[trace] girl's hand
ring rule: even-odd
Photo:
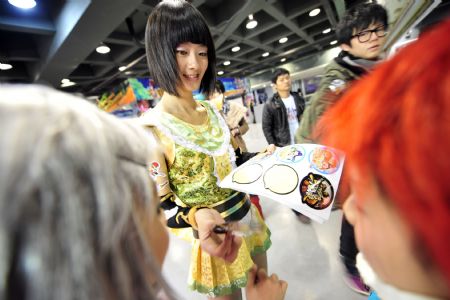
[[[288,285],[284,280],[280,280],[276,274],[269,276],[264,269],[258,269],[255,264],[250,271],[249,274],[246,290],[246,298],[249,300],[280,300],[284,299],[285,295]]]
[[[273,144],[269,144],[271,145],[268,145],[265,151],[265,152],[269,154],[273,154],[275,152],[276,148],[277,147]]]
[[[219,257],[230,263],[236,259],[242,240],[241,238],[234,235],[230,232],[220,234],[214,233],[214,226],[224,224],[224,220],[216,210],[207,208],[199,209],[195,214],[195,220],[197,224],[201,248],[212,256]]]

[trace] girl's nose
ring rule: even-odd
[[[191,68],[197,68],[199,66],[198,59],[197,55],[194,53],[190,53],[188,57],[188,67]]]

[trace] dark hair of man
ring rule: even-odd
[[[161,1],[153,10],[147,21],[145,36],[146,53],[150,74],[157,84],[165,91],[178,97],[177,86],[180,82],[180,76],[176,56],[176,48],[182,43],[188,42],[203,45],[207,47],[208,59],[208,67],[202,79],[200,87],[200,92],[208,94],[214,91],[216,57],[214,43],[209,29],[206,22],[200,12],[193,6],[189,3],[183,0]]]
[[[367,29],[371,24],[376,23],[383,24],[386,30],[388,27],[388,19],[386,9],[382,6],[378,4],[372,3],[364,3],[356,6],[348,10],[343,17],[336,27],[336,32],[337,40],[339,44],[345,44],[350,45],[350,41],[354,33],[354,31],[358,32]]]
[[[225,92],[225,88],[223,83],[221,82],[223,81],[217,80],[216,79],[215,86],[215,91],[219,92],[223,94]]]
[[[273,72],[272,77],[272,83],[276,84],[276,82],[279,76],[287,74],[289,75],[290,73],[289,71],[283,68],[278,68]]]

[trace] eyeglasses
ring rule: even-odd
[[[363,43],[367,42],[371,39],[372,33],[375,33],[377,37],[382,37],[386,36],[387,32],[384,26],[382,26],[375,28],[376,29],[362,31],[357,34],[353,35],[352,38],[357,37],[359,42]]]

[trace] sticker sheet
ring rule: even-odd
[[[343,153],[333,148],[315,144],[295,144],[277,149],[273,154],[259,154],[231,172],[220,184],[221,187],[228,188],[248,193],[267,197],[288,206],[318,222],[322,223],[329,218],[333,202],[336,195],[345,159]]]

